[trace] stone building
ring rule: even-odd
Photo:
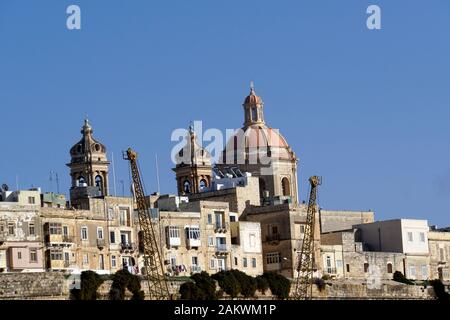
[[[263,260],[260,222],[238,221],[236,220],[230,223],[231,229],[231,269],[237,269],[249,275],[254,276],[261,275],[263,272]]]
[[[435,279],[440,279],[444,281],[450,281],[450,228],[441,229],[431,228],[428,234],[428,241],[430,256],[430,278]]]
[[[405,257],[403,261],[403,274],[410,279],[426,280],[430,277],[429,262],[428,231],[428,224],[427,220],[404,219],[396,219],[363,224],[354,226],[359,232],[359,236],[360,240],[363,244],[365,251],[380,252],[402,253]]]
[[[348,230],[321,234],[321,251],[323,267],[323,274],[335,278],[358,279],[363,279],[367,280],[371,278],[384,279],[392,279],[394,271],[399,271],[404,273],[404,266],[405,254],[396,252],[387,252],[365,251],[363,242],[360,241],[357,228]]]
[[[364,211],[334,210],[326,210],[321,208],[319,211],[321,231],[323,233],[333,232],[338,231],[351,229],[353,225],[361,224],[370,223],[374,222],[374,212],[370,211]]]
[[[229,140],[216,167],[225,172],[229,167],[237,167],[242,172],[249,172],[253,176],[259,178],[260,198],[265,197],[288,196],[294,204],[298,202],[297,168],[298,158],[278,129],[271,128],[266,123],[264,117],[264,104],[261,97],[257,96],[252,84],[250,93],[245,99],[243,104],[244,112],[244,122],[243,127],[234,134]]]
[[[33,271],[43,271],[43,255],[42,238],[41,221],[39,216],[40,202],[40,192],[38,189],[34,190],[27,190],[11,192],[4,187],[0,192],[0,272]]]

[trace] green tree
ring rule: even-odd
[[[441,280],[437,279],[436,280],[432,280],[429,282],[433,287],[436,299],[440,300],[441,301],[448,301],[450,298],[450,294],[445,291],[445,287]]]
[[[92,271],[88,270],[89,271],[83,271],[80,276],[80,289],[71,289],[71,300],[97,300],[97,291],[99,286],[103,283],[103,279],[96,273]]]
[[[132,300],[143,300],[145,296],[144,292],[141,288],[141,281],[140,277],[136,275],[132,275],[128,270],[123,269],[116,272],[112,277],[113,281],[109,294],[110,300],[125,300],[125,294],[127,288],[132,294]]]
[[[277,296],[278,299],[287,299],[289,296],[291,285],[291,281],[282,275],[272,272],[267,272],[263,274],[263,277],[267,279],[270,288],[273,295]]]

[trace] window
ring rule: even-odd
[[[224,222],[224,213],[222,212],[215,212],[215,220],[216,228],[223,228]]]
[[[393,264],[389,263],[387,265],[387,273],[393,273],[393,270],[392,265]]]
[[[104,256],[105,255],[101,254],[99,256],[99,269],[104,270],[105,266],[104,265]]]
[[[367,273],[369,268],[369,264],[368,263],[364,263],[364,272]]]
[[[30,249],[30,262],[37,262],[37,249]]]
[[[301,225],[299,226],[300,232],[300,239],[303,239],[304,237],[305,229],[305,225]]]
[[[17,257],[19,260],[22,259],[22,252],[19,251],[17,254]]]
[[[198,264],[198,257],[194,256],[192,258],[192,264],[193,266],[197,266]]]
[[[116,257],[117,256],[113,255],[111,257],[111,267],[113,268],[117,267],[116,266],[117,261],[116,263]]]
[[[444,248],[439,248],[439,250],[440,262],[446,261],[445,260],[445,255]]]
[[[230,215],[230,222],[235,222],[236,221],[236,217],[234,215]]]
[[[246,268],[247,266],[247,258],[243,258],[243,267]]]
[[[28,203],[31,204],[35,204],[35,197],[28,197]]]
[[[208,246],[214,246],[214,237],[210,236],[208,236]]]
[[[427,267],[426,265],[422,265],[421,268],[422,274],[422,278],[425,279],[428,277],[428,272]]]
[[[130,216],[129,209],[127,208],[120,208],[119,212],[119,224],[122,226],[130,226]]]
[[[420,232],[419,236],[420,234],[420,242],[425,242],[425,233],[424,232]]]
[[[70,252],[65,252],[64,255],[64,259],[65,261],[69,261],[70,260],[69,253]]]
[[[212,220],[212,214],[208,214],[207,218],[208,222],[208,224],[212,224],[213,223]]]
[[[85,264],[85,265],[89,263],[89,258],[88,254],[83,254],[83,264]]]
[[[63,258],[62,251],[58,250],[51,250],[50,253],[50,259],[53,260],[59,260],[57,261],[63,260]]]
[[[207,186],[207,184],[206,180],[202,179],[200,182],[200,190],[204,190]]]
[[[281,182],[282,186],[282,190],[283,196],[290,196],[290,183],[288,178],[284,177]]]
[[[81,239],[84,240],[88,240],[88,228],[86,227],[82,227],[81,230]]]
[[[114,231],[110,231],[110,243],[114,244],[115,242],[115,233]]]
[[[346,264],[346,271],[349,272],[350,272],[350,265],[348,264]]]
[[[102,227],[98,227],[97,230],[97,239],[103,239],[103,229]]]
[[[34,223],[30,223],[28,227],[29,227],[29,235],[35,235],[35,228]]]
[[[234,265],[237,266],[238,266],[238,258],[236,257],[234,257]]]
[[[273,264],[280,263],[280,256],[279,252],[274,252],[272,253],[267,253],[266,256],[266,263],[269,264]]]
[[[256,268],[256,258],[252,258],[252,267],[255,268]]]
[[[415,278],[416,276],[416,270],[415,266],[410,266],[409,270],[410,276],[411,278]]]
[[[190,182],[187,180],[185,180],[183,184],[183,189],[185,193],[190,193]]]
[[[408,232],[407,235],[408,236],[408,240],[409,242],[413,242],[413,233],[412,232]]]
[[[68,226],[63,226],[63,234],[64,236],[68,236],[69,234],[68,230]]]
[[[200,228],[198,227],[187,227],[186,230],[186,235],[188,239],[192,239],[199,240],[200,238]]]
[[[210,269],[215,269],[216,267],[215,260],[213,257],[210,261]]]
[[[252,121],[257,121],[258,117],[257,116],[257,109],[258,108],[254,107],[250,110],[252,110]]]
[[[49,232],[51,235],[54,234],[58,235],[62,234],[62,225],[59,223],[49,223]]]
[[[169,226],[168,230],[169,234],[169,237],[172,238],[179,238],[180,236],[179,227],[175,226]]]
[[[15,227],[14,223],[9,223],[8,226],[8,234],[10,235],[14,235],[15,233]]]
[[[251,248],[255,248],[256,246],[256,236],[253,232],[252,234],[249,234],[249,244]]]

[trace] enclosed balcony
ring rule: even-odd
[[[133,243],[122,243],[120,244],[121,248],[121,252],[126,252],[130,253],[135,251],[137,248],[135,244]]]
[[[201,246],[200,234],[200,230],[199,226],[188,226],[185,228],[186,242],[186,246],[190,248],[197,248]]]

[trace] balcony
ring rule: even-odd
[[[227,244],[217,244],[216,247],[216,255],[223,255],[228,254],[228,248]]]
[[[324,273],[330,275],[335,275],[337,274],[337,270],[336,268],[326,267],[324,269]]]
[[[229,228],[229,223],[227,222],[223,223],[215,223],[214,227],[214,231],[217,233],[226,233]]]
[[[70,236],[66,235],[58,234],[49,234],[47,235],[46,236],[46,242],[47,246],[69,246],[73,244],[74,242],[74,238]]]
[[[121,248],[121,252],[132,252],[136,250],[136,245],[133,243],[122,243],[120,244]]]
[[[101,249],[103,249],[105,246],[105,239],[97,239],[97,247]]]
[[[266,238],[266,242],[273,243],[278,243],[280,240],[280,234],[276,233],[276,234],[267,235]]]
[[[179,237],[170,237],[169,236],[168,241],[169,246],[180,246],[181,244],[181,238]]]
[[[202,271],[201,267],[197,265],[194,265],[190,267],[191,274],[192,273],[200,273]]]
[[[200,247],[201,245],[201,240],[199,239],[188,238],[186,241],[187,248],[188,247]]]

